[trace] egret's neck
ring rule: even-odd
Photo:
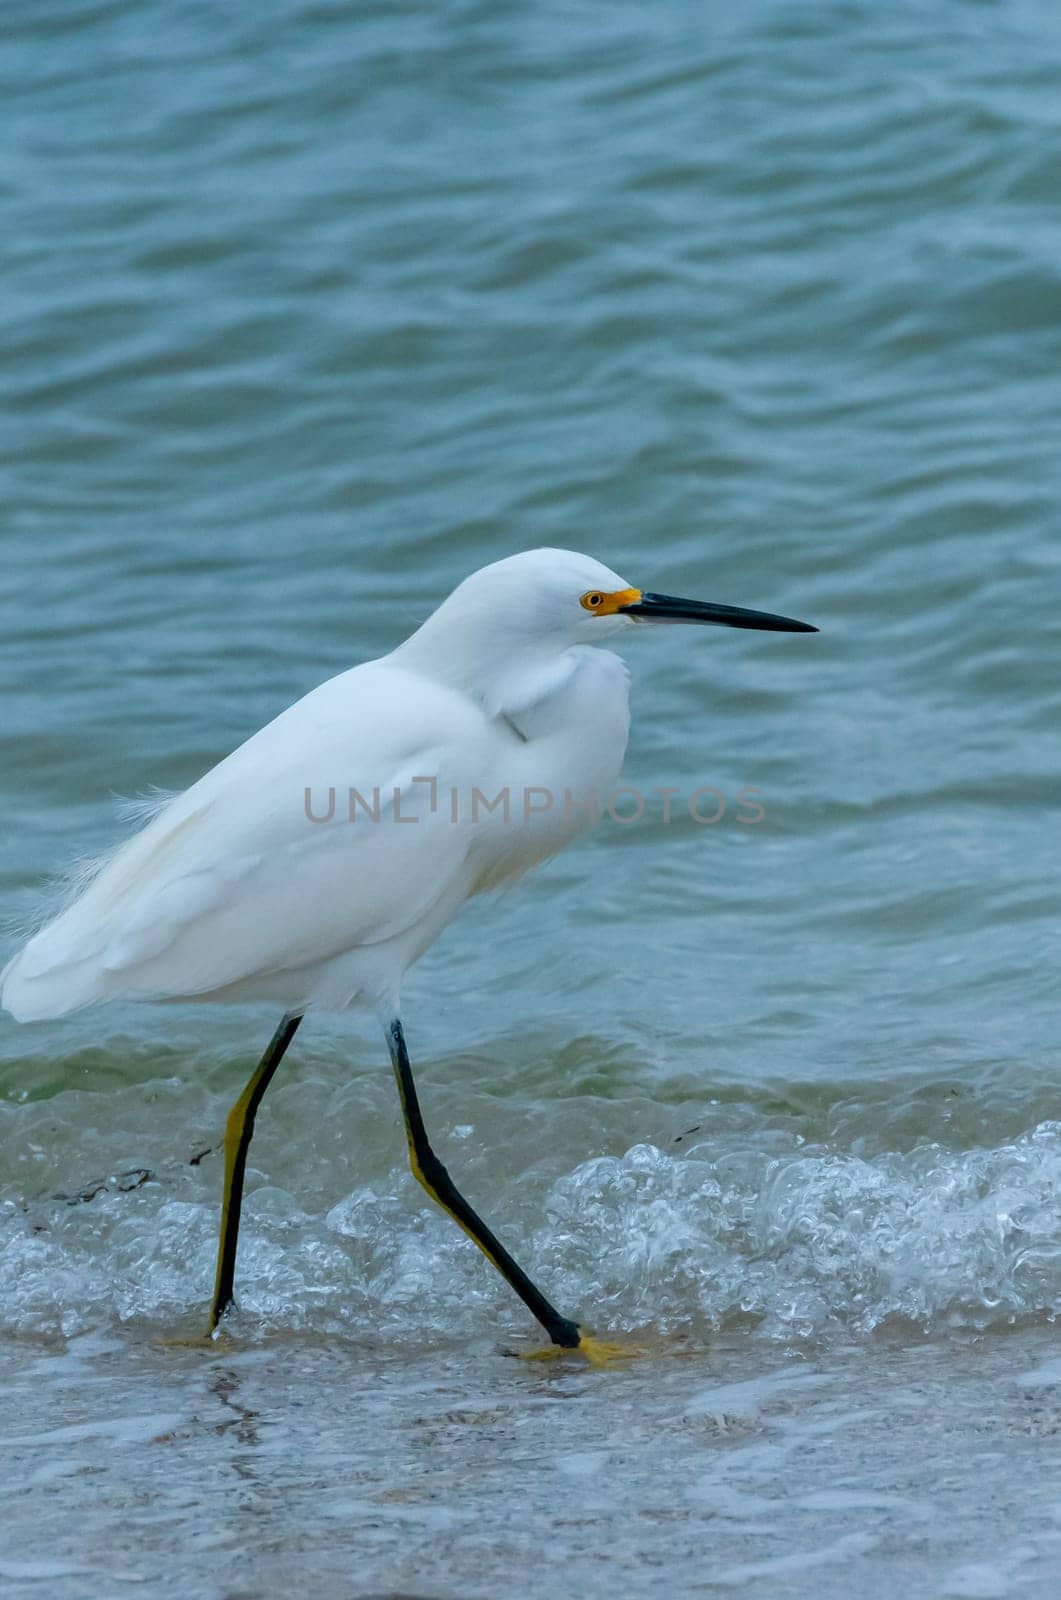
[[[506,626],[502,619],[464,618],[457,611],[447,616],[448,605],[444,605],[392,654],[396,664],[466,693],[492,715],[531,704],[556,691],[572,672],[582,651],[561,638],[531,638],[518,629]]]

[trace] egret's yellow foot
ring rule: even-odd
[[[232,1342],[233,1336],[224,1326],[218,1326],[199,1333],[158,1339],[152,1342],[159,1348],[212,1348],[223,1347]]]
[[[598,1339],[582,1333],[577,1346],[564,1346],[553,1344],[541,1349],[521,1354],[520,1358],[529,1361],[543,1361],[568,1356],[581,1356],[593,1366],[604,1366],[619,1361],[631,1359],[641,1353],[636,1347]]]
[[[576,1354],[580,1354],[594,1366],[603,1366],[618,1361],[632,1359],[641,1353],[638,1347],[594,1338],[588,1335],[582,1335]]]

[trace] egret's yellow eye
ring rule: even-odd
[[[603,616],[613,615],[627,607],[637,603],[641,598],[641,591],[635,588],[630,588],[611,592],[604,592],[596,590],[587,591],[579,598],[582,608],[592,613]]]

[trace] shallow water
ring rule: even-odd
[[[588,550],[643,586],[783,611],[820,624],[818,639],[664,630],[632,647],[635,721],[626,777],[650,797],[641,820],[601,827],[514,893],[468,912],[409,978],[405,1016],[430,1126],[469,1193],[564,1308],[650,1352],[614,1370],[521,1364],[535,1331],[467,1243],[410,1182],[383,1045],[363,1016],[306,1025],[264,1107],[254,1143],[231,1342],[212,1351],[159,1344],[197,1330],[212,1281],[223,1117],[276,1020],[257,1009],[119,1008],[25,1029],[0,1018],[0,1335],[10,1496],[0,1563],[10,1593],[270,1593],[303,1578],[325,1594],[655,1593],[740,1586],[756,1594],[1048,1595],[1057,1569],[1061,1122],[1057,1089],[1057,626],[1061,261],[1061,13],[1041,0],[1013,4],[514,7],[271,3],[253,10],[14,0],[0,61],[4,138],[3,548],[0,572],[0,896],[13,931],[35,918],[52,874],[121,835],[112,795],[182,787],[315,681],[394,645],[466,571],[505,552],[550,542]],[[686,801],[706,784],[725,797],[725,816],[698,826]],[[744,788],[761,791],[762,822],[737,820]],[[667,823],[656,786],[679,789]]]
[[[16,1434],[0,1440],[15,1477],[7,1502],[14,1528],[0,1576],[30,1592],[250,1595],[287,1593],[444,1595],[513,1592],[523,1595],[713,1593],[849,1595],[862,1589],[986,1600],[994,1595],[1051,1593],[1061,1546],[1056,1448],[1061,1421],[1061,1367],[1052,1333],[1023,1339],[1019,1359],[1041,1363],[1021,1371],[1010,1345],[930,1342],[750,1353],[744,1340],[719,1339],[709,1353],[677,1348],[607,1372],[506,1359],[479,1341],[396,1352],[381,1344],[284,1337],[225,1351],[160,1350],[121,1335],[86,1335],[59,1349],[21,1348],[13,1374],[25,1403]],[[70,1503],[92,1504],[97,1514],[72,1532]]]

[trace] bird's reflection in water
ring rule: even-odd
[[[229,1368],[221,1368],[212,1374],[209,1384],[210,1391],[231,1415],[224,1415],[212,1425],[212,1432],[223,1438],[233,1435],[239,1444],[253,1450],[260,1448],[259,1414],[240,1402],[239,1395],[243,1383],[237,1372]],[[252,1457],[233,1454],[228,1463],[239,1478],[246,1482],[256,1484],[260,1481]]]

